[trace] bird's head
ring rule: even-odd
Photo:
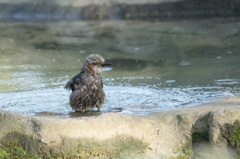
[[[100,74],[102,71],[102,67],[111,65],[111,63],[106,63],[104,59],[101,55],[97,54],[92,54],[88,56],[85,61],[84,68],[86,70],[94,74]]]

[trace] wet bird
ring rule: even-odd
[[[97,54],[92,54],[87,57],[83,66],[79,74],[78,74],[72,78],[66,83],[65,88],[65,89],[70,90],[72,91],[70,97],[70,105],[72,109],[78,112],[84,112],[87,108],[96,106],[99,112],[101,106],[104,102],[105,97],[105,93],[103,89],[103,84],[101,75],[100,75],[102,71],[102,67],[107,66],[112,64],[110,63],[106,63],[104,59],[101,55]]]

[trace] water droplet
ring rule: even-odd
[[[87,52],[83,50],[80,50],[79,53],[81,54],[85,54]]]
[[[165,83],[169,84],[174,83],[177,81],[175,80],[166,80]]]
[[[189,61],[181,61],[179,65],[182,66],[187,66],[191,65],[191,62]]]
[[[139,51],[141,49],[137,47],[134,48],[135,51]]]

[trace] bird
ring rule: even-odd
[[[71,78],[66,84],[64,88],[71,91],[70,97],[69,100],[70,105],[75,112],[80,112],[82,113],[86,111],[86,108],[92,108],[96,106],[99,112],[101,107],[104,102],[105,98],[105,93],[103,89],[103,83],[101,75],[102,69],[102,67],[111,65],[111,63],[107,63],[101,55],[97,54],[90,54],[86,59],[80,72],[80,73]]]

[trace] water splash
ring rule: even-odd
[[[118,86],[106,86],[105,89],[107,96],[105,104],[101,107],[103,112],[113,112],[118,109],[122,111],[122,113],[138,115],[147,115],[156,112],[164,111],[176,108],[187,107],[205,103],[220,97],[229,96],[233,95],[230,89],[226,89],[222,87],[193,87],[169,88],[157,89],[146,87]],[[69,92],[64,91],[62,87],[57,87],[59,88],[37,90],[31,91],[20,92],[6,93],[0,93],[0,109],[4,110],[32,115],[47,111],[48,112],[65,115],[72,112],[68,102]]]

